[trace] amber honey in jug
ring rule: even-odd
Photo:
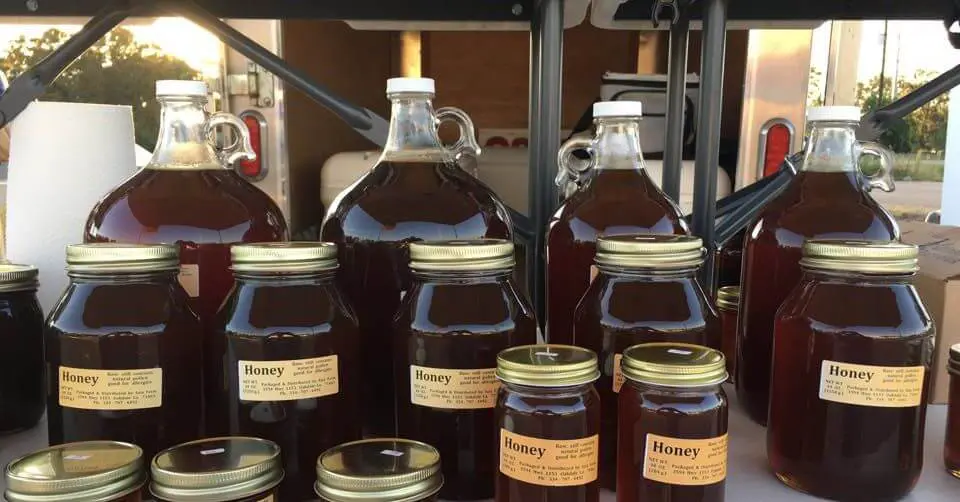
[[[438,136],[438,124],[449,117],[461,125],[461,143],[471,141],[474,133],[472,124],[462,111],[450,108],[433,110],[434,80],[425,78],[398,78],[387,81],[387,94],[392,103],[392,115],[387,142],[383,154],[372,169],[337,198],[328,211],[321,230],[321,239],[339,245],[338,281],[356,310],[361,332],[361,362],[364,369],[363,394],[365,432],[372,435],[395,436],[395,393],[393,385],[392,348],[393,320],[403,293],[410,285],[408,244],[414,241],[495,238],[512,240],[511,221],[506,208],[490,189],[457,165],[457,151],[443,147]]]
[[[208,100],[206,83],[198,81],[157,81],[156,94],[161,106],[161,123],[157,145],[149,163],[105,197],[93,208],[86,226],[84,238],[86,242],[161,243],[179,244],[181,265],[179,280],[190,297],[190,305],[205,325],[209,324],[233,284],[230,263],[229,245],[233,243],[279,241],[288,239],[288,231],[283,214],[271,198],[231,169],[230,163],[253,155],[246,126],[237,118],[227,113],[208,114],[204,109]],[[208,139],[219,126],[230,127],[237,138],[235,147],[217,151]]]
[[[754,422],[765,424],[768,408],[774,317],[783,302],[801,279],[801,248],[805,239],[852,239],[882,241],[899,240],[899,229],[892,216],[867,193],[873,188],[893,191],[891,154],[880,146],[857,142],[855,132],[859,122],[860,110],[855,107],[825,107],[812,109],[807,113],[811,131],[800,170],[782,194],[768,204],[749,227],[744,251],[740,317],[738,329],[738,355],[736,380],[738,399]],[[875,155],[881,159],[881,172],[872,178],[862,174],[858,167],[861,156],[866,154]]]
[[[639,135],[642,106],[640,102],[619,101],[595,103],[593,109],[596,137],[572,139],[563,145],[558,154],[559,175],[558,185],[572,178],[582,185],[557,211],[550,222],[547,237],[547,308],[546,335],[551,343],[570,344],[573,339],[574,310],[592,281],[597,237],[605,235],[655,233],[662,234],[687,234],[688,230],[677,205],[657,187],[646,172]],[[573,165],[571,154],[577,150],[587,150],[591,160],[584,170]]]

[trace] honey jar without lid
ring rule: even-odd
[[[405,439],[370,439],[343,444],[326,451],[318,458],[316,466],[317,480],[315,487],[316,494],[329,502],[424,502],[437,500],[437,494],[444,482],[440,455],[436,449],[424,443]]]

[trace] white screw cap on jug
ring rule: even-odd
[[[842,122],[860,122],[862,113],[860,108],[855,106],[826,106],[810,108],[807,113],[807,120],[811,122],[833,121]]]
[[[431,78],[391,78],[387,80],[387,94],[400,93],[420,93],[435,94],[435,81]]]
[[[156,96],[197,96],[204,97],[208,95],[208,89],[207,85],[204,81],[192,80],[158,80],[156,83]]]
[[[642,103],[638,101],[608,101],[594,103],[593,108],[593,117],[597,118],[606,117],[642,117]]]

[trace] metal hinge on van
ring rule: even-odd
[[[275,103],[274,94],[274,75],[253,62],[248,62],[246,74],[232,74],[227,76],[227,93],[231,96],[245,95],[249,97],[252,104],[258,107],[265,108],[273,107]]]

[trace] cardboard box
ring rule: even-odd
[[[950,347],[960,342],[960,228],[956,227],[916,222],[905,222],[900,225],[903,242],[918,245],[920,249],[920,270],[915,281],[915,285],[928,311],[936,325],[937,336],[931,381],[930,404],[946,404],[948,400],[949,376],[946,370]]]

